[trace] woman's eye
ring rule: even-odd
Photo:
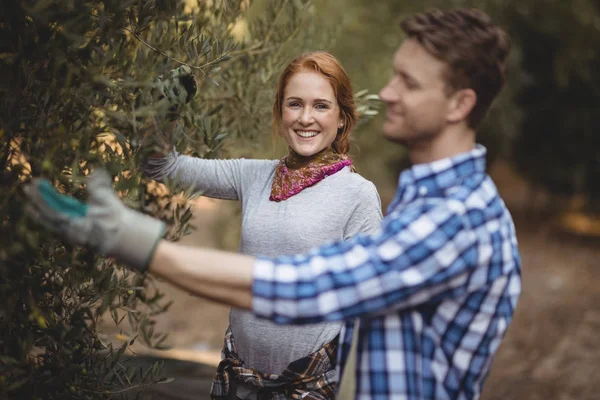
[[[293,108],[301,106],[300,105],[300,103],[296,102],[291,102],[293,103],[289,103],[288,106],[289,107],[293,107]]]
[[[317,104],[316,107],[318,109],[328,109],[329,107],[325,104]]]

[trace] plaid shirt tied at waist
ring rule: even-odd
[[[211,399],[219,400],[228,398],[232,379],[247,387],[249,386],[255,388],[257,392],[257,400],[279,400],[290,399],[329,400],[334,398],[337,380],[336,375],[336,356],[339,336],[335,338],[317,351],[305,357],[294,361],[280,374],[263,373],[247,366],[239,358],[235,340],[229,327],[225,336],[222,354],[222,360],[219,364],[211,388]]]

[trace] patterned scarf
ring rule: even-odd
[[[326,177],[334,174],[352,163],[348,156],[334,152],[332,148],[327,148],[312,156],[305,157],[298,154],[290,148],[287,156],[282,158],[276,168],[275,174],[271,189],[270,200],[278,202],[285,200],[322,180]]]

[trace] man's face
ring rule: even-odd
[[[390,81],[379,93],[381,99],[386,105],[386,120],[384,124],[384,135],[389,140],[407,145],[430,140],[436,137],[445,127],[450,104],[450,100],[446,92],[446,85],[443,78],[446,64],[432,56],[416,40],[408,39],[400,47],[395,54],[393,60],[393,75]]]

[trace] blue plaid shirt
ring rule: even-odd
[[[386,214],[380,233],[370,236],[360,235],[348,241],[325,245],[306,254],[273,259],[259,258],[254,265],[253,310],[256,315],[284,324],[303,324],[323,321],[346,320],[338,364],[344,366],[353,333],[353,318],[360,317],[356,373],[357,399],[437,399],[478,399],[494,355],[511,321],[521,289],[520,260],[513,221],[494,184],[485,171],[485,148],[478,145],[472,151],[430,163],[416,165],[401,174],[397,193]]]

